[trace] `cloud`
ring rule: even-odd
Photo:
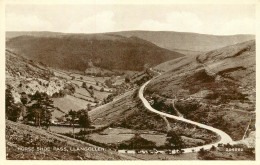
[[[117,30],[115,28],[116,23],[113,21],[114,13],[111,11],[104,11],[95,15],[85,18],[78,22],[74,22],[69,26],[67,31],[69,32],[76,33],[95,33],[104,32],[113,31]]]
[[[247,10],[238,10],[239,8],[235,7],[236,10],[232,10],[231,14],[229,13],[229,9],[217,7],[217,9],[208,7],[207,10],[200,10],[200,8],[186,8],[176,7],[168,8],[164,6],[155,10],[142,10],[146,8],[134,8],[130,6],[125,6],[119,9],[110,7],[96,8],[92,6],[51,6],[19,6],[9,6],[6,12],[6,30],[21,31],[55,31],[77,33],[95,33],[116,31],[129,30],[143,30],[166,31],[194,32],[199,33],[220,35],[243,34],[255,34],[255,24],[254,9],[250,10],[246,7]]]
[[[153,30],[158,31],[158,30],[186,32],[193,32],[207,34],[223,35],[240,34],[255,34],[255,19],[253,18],[241,18],[231,19],[222,19],[220,18],[216,19],[216,17],[215,13],[211,15],[207,15],[207,21],[204,20],[197,16],[196,14],[188,12],[171,12],[170,14],[166,15],[164,20],[157,20],[149,19],[145,20],[140,24],[139,29],[142,30]]]
[[[199,31],[203,24],[200,18],[196,15],[192,13],[188,12],[171,12],[170,14],[166,15],[166,16],[165,20],[159,21],[151,19],[147,20],[145,20],[140,24],[139,29],[144,30],[157,30],[176,31],[184,31],[182,32],[189,31]]]
[[[6,30],[9,31],[37,31],[46,30],[50,30],[52,29],[52,25],[48,22],[41,19],[35,15],[18,15],[14,13],[11,13],[6,15]]]
[[[255,21],[254,19],[246,18],[241,18],[239,19],[234,19],[230,21],[227,22],[218,28],[219,34],[225,34],[223,35],[232,34],[255,34]]]

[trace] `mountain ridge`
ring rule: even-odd
[[[156,45],[138,37],[128,37],[130,38],[112,34],[96,34],[90,35],[72,34],[55,36],[56,35],[32,36],[19,36],[11,38],[6,41],[7,48],[20,55],[55,68],[64,69],[72,69],[82,71],[89,67],[88,64],[90,59],[96,67],[98,67],[110,70],[116,69],[127,70],[135,70],[139,71],[145,69],[146,65],[153,66],[165,61],[183,56],[183,54],[161,48]]]

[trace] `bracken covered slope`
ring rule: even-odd
[[[178,109],[185,117],[195,121],[208,124],[221,129],[230,135],[235,140],[240,140],[243,136],[246,128],[249,123],[252,127],[251,128],[252,132],[254,129],[255,113],[254,115],[255,107],[255,41],[252,40],[218,49],[199,55],[196,57],[185,57],[174,60],[158,65],[155,69],[167,71],[149,84],[146,93],[154,96],[158,95],[167,99],[176,99],[175,105]]]

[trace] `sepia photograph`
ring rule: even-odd
[[[9,161],[16,160],[145,160],[175,161],[192,160],[202,161],[211,160],[246,160],[252,162],[256,160],[256,22],[256,3],[211,4],[207,3],[154,3],[147,1],[140,3],[101,3],[94,1],[90,3],[60,3],[39,1],[24,3],[15,0],[5,2],[4,6],[5,30],[3,59],[5,67],[4,94],[5,101],[4,122],[5,159]]]

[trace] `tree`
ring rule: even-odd
[[[34,95],[31,96],[31,100],[32,104],[27,108],[27,113],[25,117],[28,121],[34,121],[37,126],[45,126],[48,128],[50,124],[50,120],[52,115],[50,111],[54,108],[53,103],[53,102],[46,93],[41,93],[37,91]]]
[[[168,146],[169,146],[174,149],[179,150],[181,153],[181,150],[184,146],[184,144],[180,136],[176,134],[173,130],[170,130],[167,135],[167,142]]]
[[[100,92],[104,92],[104,88],[102,87],[100,90]]]
[[[73,126],[73,136],[75,139],[74,127],[75,129],[75,122],[78,117],[77,116],[77,111],[71,110],[65,115],[67,121]]]
[[[84,133],[87,127],[88,129],[91,125],[90,119],[89,118],[88,111],[84,109],[82,109],[77,112],[77,113],[79,121],[79,125],[82,126],[80,127],[84,129]]]
[[[21,95],[21,99],[20,99],[23,105],[26,105],[28,102],[28,97],[26,93],[24,92],[22,92]]]
[[[15,103],[14,100],[14,99],[11,92],[11,88],[12,87],[8,86],[5,92],[5,104],[6,102],[5,106],[6,116],[8,120],[15,121],[15,123],[20,116],[22,108],[22,105],[20,104]]]
[[[203,149],[205,148],[201,148],[198,153],[200,156],[204,156],[206,153],[207,152]]]

